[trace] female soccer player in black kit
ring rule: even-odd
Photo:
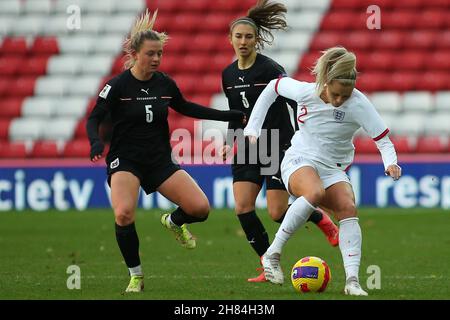
[[[286,75],[283,67],[268,57],[258,53],[265,43],[271,43],[273,37],[270,31],[276,29],[285,29],[287,26],[284,15],[287,11],[284,5],[277,3],[271,3],[267,0],[259,0],[257,5],[250,9],[247,16],[236,19],[230,25],[229,38],[238,59],[223,70],[222,77],[222,86],[227,97],[230,109],[239,110],[245,112],[247,118],[249,118],[256,100],[267,84],[272,80]],[[274,103],[268,113],[263,129],[269,129],[269,137],[273,138],[270,132],[271,128],[279,130],[279,142],[271,141],[279,144],[278,172],[272,176],[263,176],[260,169],[264,166],[258,158],[258,164],[250,164],[249,157],[249,142],[245,140],[245,163],[238,163],[238,155],[234,156],[232,167],[233,181],[233,190],[235,201],[235,209],[237,216],[249,242],[260,258],[265,253],[270,244],[267,232],[255,212],[255,202],[265,180],[266,181],[267,195],[267,206],[270,217],[276,222],[281,223],[288,207],[289,196],[281,179],[281,174],[279,168],[285,151],[290,146],[290,142],[295,130],[292,124],[297,122],[292,120],[288,109],[292,108],[294,114],[296,107],[295,102],[280,97]],[[338,228],[326,214],[316,210],[310,218],[325,234],[332,246],[338,246]],[[231,152],[233,141],[228,138],[226,144],[221,151],[224,158]],[[244,127],[236,122],[229,122],[229,138],[231,136],[230,131]],[[249,282],[262,282],[266,281],[263,271],[258,277],[248,279]],[[271,150],[271,146],[267,146],[267,150]]]
[[[156,15],[151,18],[148,11],[136,21],[129,38],[124,44],[124,49],[128,56],[128,60],[125,65],[126,70],[109,81],[100,93],[97,102],[87,122],[87,130],[91,145],[91,161],[98,161],[101,157],[104,147],[98,136],[98,126],[107,113],[111,114],[113,125],[113,133],[109,152],[106,158],[108,179],[111,190],[111,199],[115,217],[115,226],[116,238],[121,252],[128,267],[131,278],[126,292],[139,292],[143,290],[144,285],[139,253],[139,241],[134,222],[136,205],[141,186],[147,194],[157,191],[176,204],[178,208],[170,214],[163,214],[160,221],[165,227],[174,232],[177,240],[186,248],[195,248],[195,240],[187,229],[186,224],[205,221],[209,213],[209,203],[207,197],[190,176],[172,161],[167,117],[169,106],[184,115],[202,119],[245,122],[245,114],[240,111],[221,111],[204,107],[185,100],[175,82],[167,75],[157,71],[161,61],[163,46],[167,39],[167,35],[152,30]]]

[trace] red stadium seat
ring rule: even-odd
[[[394,1],[390,0],[392,3],[393,10],[410,9],[419,9],[428,1],[426,0],[418,0],[398,1]]]
[[[378,32],[376,37],[374,37],[375,44],[374,44],[378,50],[388,49],[389,50],[397,50],[403,48],[404,44],[404,41],[405,33],[404,33],[400,31],[384,31],[382,32]]]
[[[422,29],[438,29],[438,30],[445,27],[447,21],[450,17],[448,13],[444,11],[436,9],[431,9],[433,10],[426,10],[425,12],[421,12],[420,16],[416,22],[416,27]]]
[[[406,70],[419,71],[425,67],[428,61],[429,54],[425,53],[421,51],[407,51],[400,54],[393,54],[391,58],[393,61],[393,65],[397,69],[402,70]]]
[[[358,154],[374,154],[379,153],[378,149],[375,143],[372,138],[368,137],[355,137],[353,143],[355,147],[355,153]]]
[[[126,58],[124,55],[120,54],[121,55],[117,56],[113,63],[111,70],[111,73],[116,75],[124,71],[124,65]]]
[[[418,77],[417,85],[416,86],[418,90],[437,91],[450,90],[450,76],[448,72],[440,71],[434,72],[427,72],[423,74],[420,74],[420,77]]]
[[[353,11],[349,11],[345,10],[346,11],[332,11],[324,16],[321,22],[321,30],[325,30],[348,31],[352,26],[352,21],[355,19],[356,15]]]
[[[171,75],[176,72],[180,72],[180,71],[179,67],[183,67],[182,63],[180,63],[182,55],[177,54],[172,52],[173,53],[164,53],[161,61],[160,70]]]
[[[374,51],[368,54],[365,62],[364,68],[373,71],[389,71],[395,66],[394,62],[394,58],[396,55],[396,53],[389,51]],[[358,55],[356,60],[360,60],[360,55]]]
[[[194,135],[195,119],[188,117],[180,116],[182,117],[176,116],[169,118],[169,128],[170,133],[177,129],[186,129],[191,133],[191,137],[194,138]]]
[[[169,41],[167,43],[164,48],[165,52],[172,53],[185,52],[191,45],[190,41],[192,37],[192,35],[186,38],[184,34],[176,33],[171,33]]]
[[[434,136],[424,136],[418,138],[416,152],[421,153],[442,153],[447,151],[448,145],[448,140],[440,137]]]
[[[294,79],[296,79],[300,81],[309,82],[313,82],[315,81],[315,77],[309,72],[298,72],[298,73],[294,75]]]
[[[308,70],[310,70],[316,62],[317,60],[320,56],[321,55],[319,51],[314,51],[312,52],[307,53],[302,57],[298,71],[301,72],[308,72]]]
[[[47,54],[45,55],[58,54],[59,52],[59,46],[56,38],[54,37],[36,37],[34,40],[30,50],[33,54]]]
[[[25,60],[22,60],[20,56],[14,55],[3,55],[5,56],[0,56],[0,74],[3,75],[15,75],[20,66],[23,62]]]
[[[158,1],[157,3],[153,0],[147,0],[147,7],[153,10],[154,12],[157,8],[159,11],[159,16],[164,16],[164,14],[169,14],[167,13],[178,11],[178,10],[180,6],[180,2],[177,0],[170,0]],[[151,6],[154,5],[157,4],[157,6]]]
[[[411,153],[415,151],[416,143],[417,143],[416,138],[407,136],[390,136],[390,138],[395,147],[396,152],[404,154],[405,153]]]
[[[210,58],[208,62],[206,67],[206,71],[211,73],[213,72],[217,72],[221,74],[221,73],[225,67],[226,67],[233,62],[233,56],[229,54],[224,53],[220,53],[215,55],[211,57]]]
[[[38,141],[34,143],[34,144],[30,154],[30,157],[35,158],[55,158],[60,156],[58,149],[56,142],[52,141]]]
[[[180,13],[172,17],[170,25],[167,30],[180,33],[186,33],[190,34],[199,30],[205,26],[202,22],[203,19],[201,14],[193,13]]]
[[[11,81],[12,81],[12,78],[8,77],[3,77],[1,74],[0,77],[0,97],[5,96],[8,91],[9,86]]]
[[[389,90],[404,92],[405,91],[412,91],[417,89],[417,84],[422,81],[422,77],[421,73],[409,72],[396,72],[389,74],[386,78],[388,89]]]
[[[78,140],[74,140],[67,142],[64,148],[63,153],[63,157],[82,158],[88,158],[90,154],[90,145],[88,139],[76,139]]]
[[[450,30],[444,30],[436,34],[435,38],[435,42],[436,48],[441,49],[450,49]]]
[[[201,78],[201,76],[196,76],[189,74],[176,74],[173,78],[177,84],[183,94],[189,94],[194,92],[196,86],[199,86],[199,78]]]
[[[28,51],[28,47],[27,42],[25,37],[8,37],[4,39],[2,44],[0,48],[0,54],[10,54],[25,55]]]
[[[25,143],[21,142],[9,142],[5,141],[7,142],[0,142],[0,159],[11,158],[24,158],[27,156],[27,152],[26,148]]]
[[[8,140],[9,138],[9,128],[11,123],[11,119],[4,119],[0,118],[0,140]]]
[[[88,121],[85,119],[81,119],[83,120],[79,121],[75,129],[74,136],[74,137],[78,139],[80,138],[87,139],[86,122]]]
[[[443,71],[447,70],[448,73],[450,70],[450,50],[439,50],[441,51],[436,51],[432,53],[428,56],[427,62],[427,66],[429,70]]]
[[[327,32],[320,32],[316,33],[316,34],[311,42],[310,46],[310,50],[313,51],[324,50],[331,47],[338,45],[342,43],[344,39],[344,34],[343,36],[342,32],[329,31]]]
[[[0,100],[0,118],[11,118],[20,117],[23,100],[22,98],[8,98]]]
[[[211,52],[216,50],[215,41],[216,35],[212,33],[204,33],[202,34],[198,34],[194,36],[193,37],[190,41],[190,47],[191,51]]]
[[[208,107],[210,107],[211,99],[211,95],[190,95],[185,97],[188,100],[201,105]]]
[[[48,56],[34,56],[27,59],[20,65],[18,69],[18,73],[22,75],[42,75],[46,73],[47,69],[47,65],[49,58]]]
[[[344,36],[343,36],[341,40],[341,44],[351,51],[364,50],[368,50],[374,46],[374,39],[379,32],[380,31],[356,31],[348,33]]]
[[[202,94],[213,94],[221,92],[222,88],[221,76],[222,75],[213,73],[213,74],[202,75],[195,80],[194,81],[196,82],[196,86],[194,86],[194,90],[193,93]]]
[[[393,10],[395,11],[383,12],[381,18],[382,28],[398,30],[398,29],[409,30],[414,29],[416,23],[420,17],[420,13],[412,10],[405,11]]]
[[[34,94],[36,78],[35,76],[25,76],[14,79],[9,86],[9,95],[12,96],[20,97],[31,96]]]
[[[202,27],[211,32],[218,32],[217,36],[221,36],[219,34],[228,35],[229,27],[230,23],[234,20],[234,17],[226,13],[219,14],[215,13],[209,13],[202,21],[203,24]]]
[[[177,66],[176,70],[181,73],[202,73],[206,72],[209,62],[210,56],[204,53],[195,53],[197,54],[192,54],[184,56],[178,56]]]
[[[437,39],[438,33],[428,30],[421,30],[419,31],[413,31],[405,35],[404,41],[404,45],[406,48],[420,50],[429,50],[434,48],[437,44]]]
[[[373,72],[365,72],[360,74],[356,82],[356,88],[364,92],[368,92],[381,91],[388,89],[389,74],[381,72],[375,71]]]

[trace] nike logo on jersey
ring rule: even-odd
[[[244,77],[246,76],[241,76],[243,77],[238,77],[238,79],[242,81],[244,84]]]
[[[148,96],[149,92],[148,93],[149,89],[150,88],[145,89],[147,90],[141,89],[141,91],[146,93]]]

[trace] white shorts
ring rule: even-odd
[[[292,174],[297,170],[303,167],[309,166],[314,168],[322,181],[324,189],[326,189],[331,186],[339,182],[346,182],[351,185],[349,178],[345,171],[339,167],[333,168],[315,160],[309,159],[304,156],[297,153],[292,152],[292,149],[288,149],[283,160],[281,164],[281,172],[282,180],[287,188],[289,184],[289,179]]]

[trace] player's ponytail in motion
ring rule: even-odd
[[[160,33],[152,29],[156,20],[158,10],[155,11],[152,16],[147,9],[136,21],[134,25],[131,30],[129,38],[126,39],[123,44],[123,49],[126,54],[126,60],[124,66],[125,69],[128,69],[134,66],[135,60],[133,57],[133,53],[138,52],[140,49],[144,40],[153,40],[160,41],[164,45],[168,39],[168,35],[164,33]]]
[[[356,66],[356,57],[354,53],[348,51],[343,47],[334,47],[322,52],[322,56],[317,61],[312,72],[316,77],[317,92],[320,96],[324,88],[325,84],[329,83],[334,80],[338,81],[344,85],[355,85],[357,73]]]
[[[265,43],[270,45],[273,42],[274,38],[270,30],[287,30],[287,24],[285,14],[287,10],[286,6],[280,3],[269,3],[270,0],[259,0],[255,6],[248,10],[247,16],[236,19],[230,23],[230,34],[235,26],[242,23],[251,25],[255,29],[257,40],[257,49],[263,49]]]

